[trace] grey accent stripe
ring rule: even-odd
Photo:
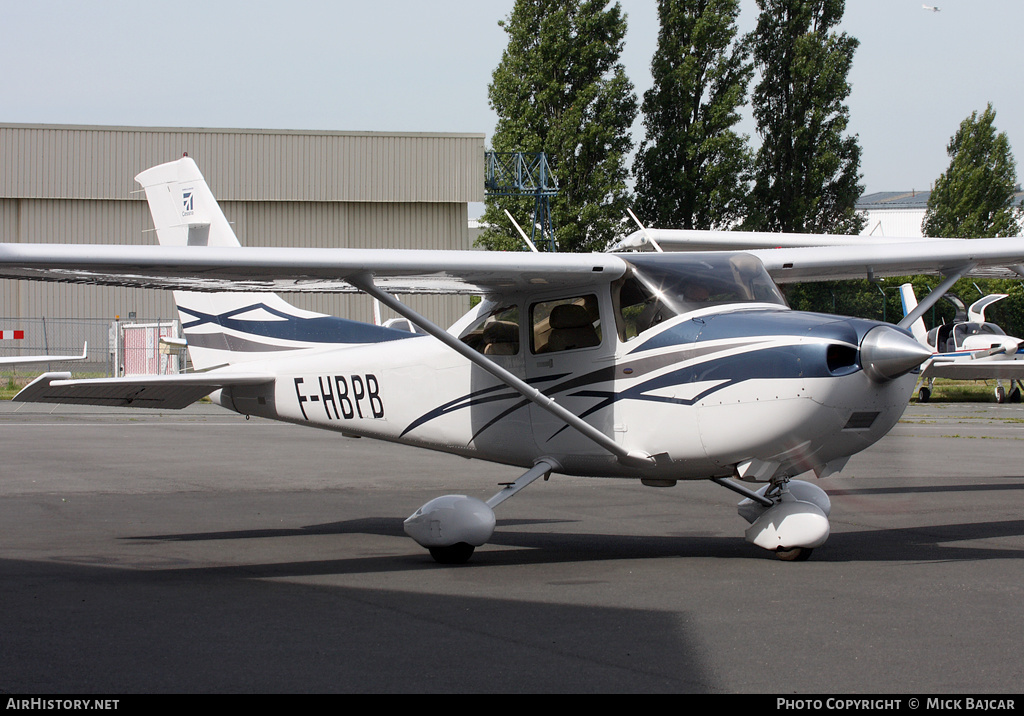
[[[627,370],[633,370],[631,377],[636,378],[666,367],[714,354],[739,349],[745,349],[751,346],[762,345],[770,341],[764,340],[753,340],[751,341],[712,345],[699,345],[663,354],[622,363],[616,366],[617,377]]]
[[[190,334],[186,332],[187,344],[194,347],[245,353],[250,352],[275,352],[301,350],[312,346],[283,346],[258,342],[224,333],[198,333]]]

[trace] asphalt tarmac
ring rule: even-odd
[[[851,459],[843,474],[820,481],[833,501],[831,538],[805,563],[785,563],[745,542],[735,494],[706,482],[651,489],[632,482],[558,477],[537,482],[500,506],[496,534],[465,566],[440,566],[402,532],[402,520],[432,497],[453,492],[488,498],[518,470],[434,453],[243,417],[206,404],[172,413],[0,403],[3,454],[0,497],[0,694],[45,694],[431,692],[654,692],[791,694],[1012,694],[1022,691],[1024,632],[1024,408],[1018,405],[939,403],[910,406],[900,426],[873,448]]]

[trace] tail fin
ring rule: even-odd
[[[181,159],[151,168],[136,175],[136,181],[144,188],[155,225],[159,243],[168,246],[203,245],[224,247],[241,245],[194,161],[186,156]]]
[[[971,305],[968,310],[968,322],[986,323],[985,312],[986,308],[992,304],[1008,297],[1008,294],[990,294],[983,297]]]
[[[384,328],[298,309],[273,293],[203,293],[175,291],[174,295],[193,366],[198,370],[269,357],[296,350],[338,344],[369,343],[410,337],[408,332]],[[159,243],[168,246],[193,246],[238,247],[240,243],[194,161],[186,157],[138,173],[135,180],[144,188],[154,222]]]
[[[918,304],[916,298],[912,285],[908,283],[900,285],[900,293],[903,307],[904,317],[916,308]],[[927,345],[927,333],[923,318],[918,318],[910,328],[913,335],[916,340],[923,345]]]

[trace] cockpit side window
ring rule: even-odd
[[[536,354],[593,347],[600,345],[602,338],[601,324],[597,296],[591,294],[582,296],[535,303],[530,306],[531,338],[531,351]]]
[[[612,295],[617,332],[621,342],[628,341],[676,314],[669,306],[661,301],[641,282],[633,276],[626,276],[612,284]]]

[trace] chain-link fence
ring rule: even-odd
[[[131,321],[112,321],[104,319],[40,318],[0,318],[0,358],[42,355],[78,357],[87,345],[87,357],[85,361],[0,365],[0,375],[28,377],[52,370],[71,370],[75,375],[92,376],[111,376],[129,374],[163,374],[180,372],[185,366],[184,355],[175,341],[161,340],[180,336],[179,321],[152,319],[135,319]]]

